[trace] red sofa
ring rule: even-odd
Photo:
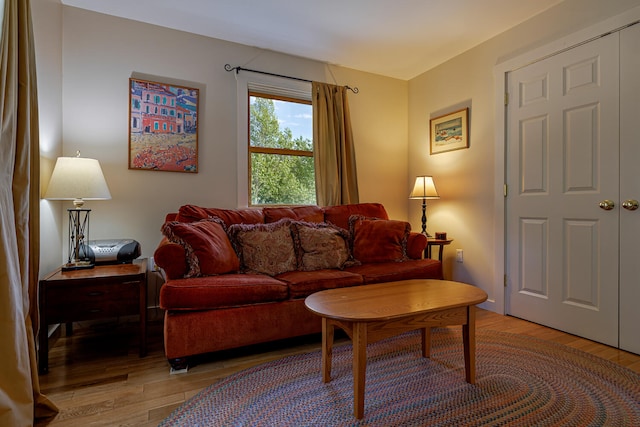
[[[192,205],[182,206],[177,213],[168,214],[162,229],[164,236],[154,254],[156,264],[161,268],[166,280],[160,291],[160,306],[165,310],[164,325],[165,353],[173,369],[187,369],[190,356],[314,333],[321,332],[321,320],[304,307],[304,298],[314,292],[332,288],[419,278],[442,278],[442,267],[440,261],[421,258],[427,241],[424,235],[411,232],[409,223],[390,220],[383,206],[378,202],[328,207],[308,206],[289,208],[233,209],[204,208]]]

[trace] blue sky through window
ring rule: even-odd
[[[279,121],[281,129],[288,128],[292,131],[295,140],[299,135],[312,142],[313,137],[312,106],[307,104],[274,100],[275,111]]]

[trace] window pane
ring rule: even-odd
[[[252,153],[250,158],[251,166],[251,205],[275,204],[296,205],[311,205],[316,204],[315,187],[315,178],[313,157]]]
[[[256,147],[279,148],[312,151],[312,134],[313,130],[312,117],[312,106],[307,103],[294,102],[255,96],[250,96],[250,146]]]
[[[316,203],[312,135],[313,130],[312,115],[312,107],[308,101],[299,101],[295,99],[255,93],[249,93],[249,137],[250,205],[295,205]],[[268,148],[268,152],[260,151]]]

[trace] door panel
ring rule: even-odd
[[[585,191],[597,191],[598,181],[598,152],[600,139],[598,118],[600,117],[598,104],[591,104],[569,109],[564,112],[565,140],[564,172],[565,194],[578,193]]]
[[[547,263],[548,234],[547,229],[548,221],[539,219],[521,218],[521,264],[522,268],[520,292],[529,296],[545,299],[549,297],[547,275],[548,268]]]
[[[619,121],[618,34],[612,34],[512,72],[508,76],[508,91],[515,99],[507,107],[507,182],[509,189],[507,200],[507,273],[508,281],[507,310],[510,314],[616,346],[618,342],[618,206],[607,212],[598,205],[604,199],[618,200]]]
[[[562,298],[565,303],[587,309],[596,310],[600,307],[599,296],[601,288],[598,273],[598,235],[598,221],[580,220],[564,220],[564,239],[563,246],[566,250],[565,276],[563,282],[563,293]],[[601,284],[608,285],[608,283]]]

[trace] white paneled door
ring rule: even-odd
[[[635,202],[640,201],[640,25],[635,25],[620,32],[621,69],[620,76],[621,111],[620,120],[621,137],[620,142],[621,149],[620,168],[620,201],[622,207],[619,211],[620,221],[620,285],[619,344],[620,348],[640,354],[640,209],[634,209]]]
[[[619,324],[619,284],[620,212],[620,33],[614,33],[539,61],[507,74],[509,101],[507,109],[507,177],[508,193],[506,202],[507,288],[507,313],[614,346],[618,346]]]

